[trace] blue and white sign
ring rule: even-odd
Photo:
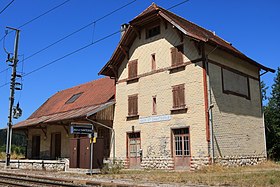
[[[163,121],[167,121],[171,120],[171,115],[160,115],[158,116],[153,116],[145,117],[141,117],[139,118],[139,122],[140,124],[147,123],[158,122]]]

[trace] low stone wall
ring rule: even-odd
[[[173,158],[167,157],[144,157],[142,160],[141,164],[141,168],[148,169],[166,169],[171,170],[169,169],[174,169],[174,162]]]
[[[259,164],[265,161],[266,161],[266,157],[262,156],[228,156],[224,157],[219,157],[215,159],[215,163],[219,164],[223,166],[232,167],[240,166],[255,165]]]
[[[37,170],[56,171],[67,171],[69,168],[69,159],[62,159],[60,160],[11,160],[10,163],[10,167],[13,168],[22,169]],[[4,168],[5,166],[5,161],[0,161],[1,164]]]
[[[192,171],[201,169],[201,167],[207,166],[211,164],[211,161],[209,157],[207,156],[203,157],[192,157],[191,159],[190,170]]]

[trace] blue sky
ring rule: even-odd
[[[238,49],[254,60],[267,66],[275,69],[280,66],[278,55],[280,39],[279,31],[280,27],[280,1],[274,0],[267,1],[253,0],[236,0],[232,1],[216,0],[189,0],[189,1],[171,10],[173,12],[209,30],[215,31],[217,35],[230,42]],[[23,116],[18,120],[14,120],[14,123],[26,119],[42,104],[52,95],[58,91],[83,83],[99,78],[98,72],[109,59],[113,52],[120,38],[119,34],[115,35],[73,55],[68,57],[23,78],[23,90],[16,92],[15,103],[19,101],[23,111]],[[20,60],[33,54],[43,48],[78,29],[116,9],[132,1],[133,0],[104,0],[100,1],[86,0],[70,0],[62,6],[21,28],[19,47]],[[27,73],[43,65],[53,61],[81,47],[119,30],[121,24],[128,22],[140,13],[153,2],[164,8],[168,8],[183,1],[179,0],[168,1],[164,0],[138,0],[134,3],[59,43],[19,64],[18,70]],[[48,1],[24,0],[15,0],[0,16],[0,40],[4,35],[6,26],[17,27],[65,1],[65,0]],[[6,127],[8,111],[9,85],[0,88],[0,128]],[[6,54],[3,49],[3,44],[1,40],[0,57],[0,71],[7,69]],[[14,33],[10,33],[5,40],[5,47],[9,52],[13,52]],[[10,81],[11,70],[0,73],[0,86]],[[268,73],[261,77],[268,86],[272,85],[275,74]],[[0,5],[1,11],[11,0],[1,0]]]

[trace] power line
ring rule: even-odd
[[[84,46],[63,56],[42,66],[31,71],[23,75],[22,77],[25,77],[42,69],[63,59],[74,54],[87,48],[108,38],[111,37],[116,34],[120,33],[122,31],[117,31],[115,32],[110,34],[102,38]],[[112,14],[113,13],[109,13],[104,16],[96,20],[72,33],[66,36],[66,37],[74,34],[78,32],[86,27],[90,26],[90,25],[94,24],[98,21],[99,21]],[[172,6],[166,10],[169,10],[176,7],[181,5],[189,1],[190,0],[186,0],[182,2]],[[125,5],[120,8],[119,8],[111,12],[115,12],[123,8],[136,1],[137,0],[135,0]],[[2,85],[0,87],[1,88],[9,84],[10,83],[6,83]],[[49,46],[55,45],[54,44],[54,43],[58,43],[61,39],[59,40],[50,45]],[[31,55],[25,59],[26,60],[27,58],[31,58],[31,56],[34,56],[35,52],[33,55]],[[41,50],[40,51],[41,53]]]
[[[62,3],[54,7],[40,15],[34,18],[18,27],[19,28],[21,28],[30,23],[34,21],[47,14],[60,7],[69,2],[71,0],[67,0]]]
[[[0,12],[0,14],[1,14],[15,1],[13,0],[7,5],[5,5],[7,6],[3,8]]]
[[[26,22],[18,27],[18,29],[23,27],[38,19],[43,16],[49,13],[65,4],[69,2],[71,0],[67,0],[62,3],[50,9],[36,17]],[[0,41],[1,41],[3,40],[5,36],[1,38]],[[9,34],[11,32],[13,32],[11,31],[9,32],[7,33]]]
[[[168,10],[172,9],[185,3],[189,1],[190,0],[185,0],[181,2],[172,6],[166,9]]]
[[[117,31],[106,36],[91,43],[84,46],[69,53],[48,63],[33,70],[27,73],[22,76],[23,77],[29,76],[29,75],[34,73],[44,68],[61,60],[76,53],[85,49],[100,42],[113,36],[121,32],[120,30],[118,31]],[[1,88],[9,84],[10,83],[6,83],[2,85],[0,87]]]
[[[52,43],[45,47],[30,55],[25,58],[25,61],[42,52],[55,45],[77,33],[78,33],[87,28],[91,26],[92,25],[94,25],[94,30],[95,28],[95,24],[100,21],[119,11],[137,1],[138,0],[134,0],[116,9],[101,17],[89,23],[69,34]],[[5,69],[1,71],[0,70],[0,74],[10,69],[10,67],[9,67]],[[21,63],[21,62],[22,61],[18,62]],[[94,33],[93,34],[94,36]]]

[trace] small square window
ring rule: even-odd
[[[147,39],[160,34],[160,25],[156,25],[158,26],[151,27],[146,30],[146,39]]]
[[[73,103],[81,96],[83,92],[80,93],[76,94],[75,94],[69,99],[64,103],[67,104]]]

